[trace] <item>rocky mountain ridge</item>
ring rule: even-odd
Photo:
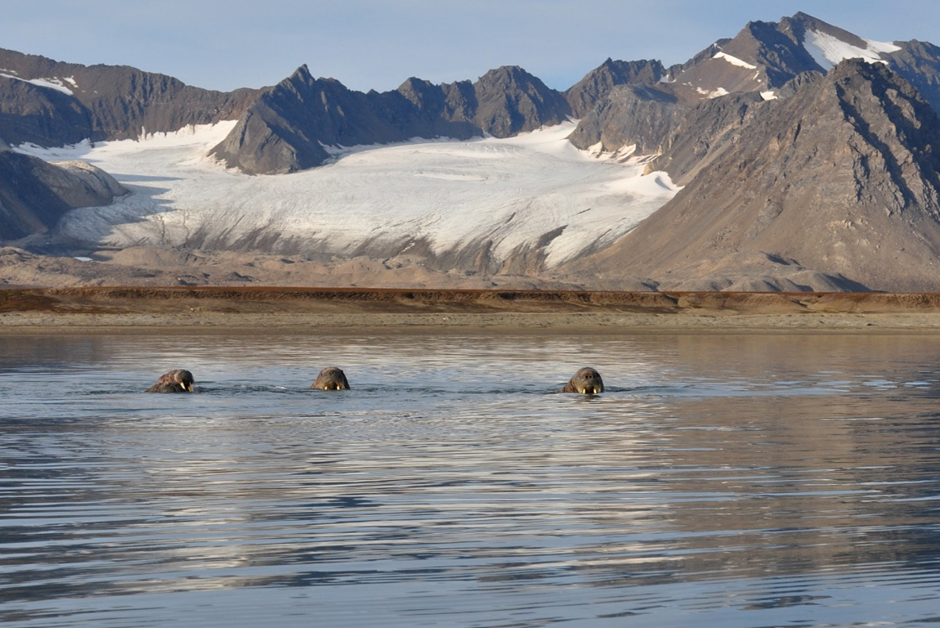
[[[398,90],[384,93],[351,91],[335,80],[314,78],[306,66],[302,66],[289,78],[261,94],[247,109],[230,136],[211,153],[228,166],[253,174],[284,174],[320,165],[332,159],[327,147],[349,146],[403,142],[415,137],[465,139],[489,134],[498,137],[507,137],[561,123],[571,114],[571,107],[561,94],[548,88],[538,79],[518,67],[503,67],[489,72],[476,81],[436,85],[414,78],[408,79]]]
[[[128,66],[84,65],[56,61],[45,57],[0,49],[0,136],[9,144],[33,143],[42,146],[58,146],[87,140],[92,141],[135,139],[146,133],[173,132],[190,125],[207,124],[238,117],[257,96],[259,89],[241,89],[230,92],[220,92],[189,86],[170,76],[146,72]]]

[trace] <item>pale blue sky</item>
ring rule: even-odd
[[[171,75],[191,85],[220,90],[276,84],[305,62],[315,76],[334,77],[352,89],[387,91],[413,75],[437,83],[475,78],[500,65],[520,65],[555,89],[566,89],[608,57],[625,60],[658,59],[667,65],[683,62],[719,38],[733,36],[750,20],[774,21],[801,10],[869,39],[884,41],[919,39],[940,45],[940,3],[936,0],[802,0],[717,0],[713,2],[690,0],[84,0],[0,0],[0,47],[83,64],[122,64]]]

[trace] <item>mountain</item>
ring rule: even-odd
[[[752,287],[757,277],[764,289],[844,288],[911,291],[937,290],[940,273],[940,117],[911,84],[881,64],[849,59],[825,75],[816,73],[799,80],[788,97],[752,104],[748,115],[732,117],[725,139],[714,144],[699,160],[709,160],[671,201],[613,246],[579,263],[602,275],[628,267],[631,273],[657,278],[661,287],[737,288],[740,282]]]
[[[71,250],[84,257],[160,262],[171,249],[193,263],[209,254],[245,262],[223,274],[187,274],[185,282],[242,281],[305,269],[303,281],[381,284],[403,278],[440,285],[564,285],[591,288],[782,290],[940,290],[940,207],[938,112],[940,108],[940,49],[926,42],[879,42],[861,37],[802,12],[775,22],[752,21],[733,37],[718,39],[685,63],[666,67],[656,60],[605,61],[565,91],[556,91],[518,66],[499,67],[474,80],[435,84],[412,76],[392,92],[356,92],[329,78],[316,78],[306,65],[270,88],[220,93],[187,86],[172,78],[120,66],[82,66],[0,50],[0,149],[12,147],[0,161],[0,238],[40,251]],[[52,163],[79,159],[116,174],[113,186],[105,173]],[[142,269],[139,276],[165,276]]]
[[[869,41],[803,13],[799,13],[776,22],[751,21],[734,38],[718,40],[684,64],[671,67],[664,71],[651,89],[640,90],[633,87],[638,80],[623,81],[619,90],[612,89],[597,99],[594,107],[583,109],[582,124],[571,140],[582,149],[600,143],[603,151],[611,153],[624,152],[624,147],[635,145],[638,153],[658,152],[661,140],[675,133],[677,125],[688,128],[690,124],[681,124],[683,117],[701,103],[734,94],[750,94],[772,99],[776,91],[801,74],[807,72],[825,72],[844,59],[858,57],[887,64],[915,84],[940,86],[940,56],[934,56],[932,47],[910,44],[893,44]],[[653,129],[648,119],[653,111],[658,121]],[[940,110],[940,90],[933,104]]]
[[[673,116],[672,125],[659,136],[659,147],[648,161],[647,169],[653,171],[661,170],[667,172],[676,184],[684,186],[695,178],[700,171],[723,154],[723,150],[740,139],[739,135],[745,123],[753,116],[757,116],[768,108],[759,106],[765,101],[759,93],[745,92],[704,101]],[[789,90],[822,75],[812,72],[799,76],[781,89],[781,98],[789,94]]]
[[[564,121],[571,113],[571,108],[564,96],[556,91],[546,87],[542,81],[517,66],[505,66],[485,73],[474,85],[475,113],[473,120],[483,132],[501,138],[536,130],[541,127],[556,125]]]
[[[660,146],[651,140],[647,123],[636,124],[647,114],[631,108],[656,109],[662,122],[653,137],[663,137],[673,132],[673,128],[690,109],[703,102],[732,94],[759,94],[766,98],[773,98],[776,91],[801,74],[808,72],[825,73],[845,59],[858,58],[885,65],[910,82],[936,110],[940,112],[940,48],[925,42],[881,42],[865,39],[802,12],[775,22],[754,21],[747,24],[734,38],[718,40],[684,64],[671,67],[662,72],[654,91],[619,91],[611,89],[598,94],[594,107],[581,107],[582,126],[571,140],[584,149],[601,141],[603,151],[615,153],[636,143],[638,152],[647,149],[656,152]],[[617,85],[652,85],[649,74],[626,76]],[[602,66],[587,76],[604,72]],[[661,106],[667,99],[671,102],[668,107]]]
[[[238,117],[257,94],[257,90],[243,89],[228,93],[206,90],[186,85],[176,79],[164,75],[144,72],[127,66],[83,65],[60,62],[40,56],[0,49],[0,135],[10,144],[32,143],[42,146],[59,146],[85,140],[93,141],[135,139],[143,133],[162,133],[175,131],[189,125],[209,124]]]
[[[414,78],[408,80],[398,90],[384,93],[351,91],[333,79],[315,79],[304,65],[290,77],[262,93],[241,117],[232,133],[211,152],[228,166],[253,174],[284,174],[318,166],[332,159],[328,146],[334,148],[408,141],[414,137],[465,139],[489,134],[498,137],[507,137],[564,121],[571,111],[563,95],[546,87],[540,80],[518,67],[503,67],[489,72],[472,85],[468,82],[436,86]]]

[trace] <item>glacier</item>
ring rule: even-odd
[[[679,191],[665,172],[644,173],[644,158],[606,159],[574,147],[566,140],[577,124],[575,120],[508,139],[485,138],[467,141],[416,140],[398,145],[331,147],[335,159],[328,165],[289,175],[249,175],[225,168],[206,155],[234,128],[235,121],[187,128],[173,134],[142,133],[137,140],[90,143],[51,149],[23,145],[16,150],[51,161],[81,159],[104,169],[132,192],[109,206],[73,210],[62,219],[57,231],[71,238],[108,247],[155,246],[263,250],[267,252],[311,253],[346,258],[362,255],[377,257],[407,254],[413,246],[437,256],[485,245],[492,257],[503,260],[519,249],[541,249],[546,267],[553,267],[589,249],[615,241],[672,198]]]

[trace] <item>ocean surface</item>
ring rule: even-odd
[[[940,623],[940,338],[927,335],[528,335],[208,335],[0,336],[0,623],[6,626],[458,626],[477,627],[594,626],[914,626]],[[556,392],[579,367],[598,368],[609,390],[592,398]],[[159,375],[173,368],[188,368],[197,381],[192,395],[144,394]],[[307,389],[321,367],[344,368],[352,390],[326,392]]]

